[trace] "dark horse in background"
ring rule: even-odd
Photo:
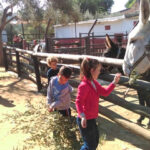
[[[126,49],[113,42],[110,38],[108,34],[106,34],[106,38],[104,39],[106,39],[105,43],[106,49],[103,55],[105,57],[116,58],[120,59],[124,59]],[[106,66],[104,66],[105,70],[109,71],[107,72],[112,72],[114,68],[115,67],[109,66],[106,68]],[[121,67],[119,68],[120,67],[114,69],[118,69],[119,72],[123,74],[123,71]]]
[[[105,43],[106,47],[106,51],[103,56],[105,57],[116,58],[120,59],[124,59],[126,49],[124,48],[119,47],[119,45],[113,42],[107,34],[106,36],[106,41]],[[148,93],[144,90],[138,89],[137,91],[139,99],[139,104],[141,105],[150,107],[150,100],[149,93]],[[150,71],[148,72],[147,72],[143,75],[141,79],[143,80],[150,81]],[[137,121],[138,124],[141,124],[142,122],[142,121],[145,117],[141,115],[139,119]],[[115,68],[111,67],[109,67],[105,69],[108,69],[109,72],[113,72],[111,71]],[[122,68],[117,68],[119,72],[123,74],[123,72]],[[150,121],[149,119],[148,127],[150,127]]]

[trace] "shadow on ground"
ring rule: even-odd
[[[149,141],[148,141],[141,137],[134,134],[127,130],[126,130],[120,126],[113,122],[108,120],[103,117],[99,117],[98,119],[99,127],[99,131],[100,135],[106,135],[106,139],[104,140],[110,141],[114,141],[116,139],[121,139],[119,140],[124,141],[133,145],[143,150],[148,150],[150,149],[150,145]],[[144,144],[141,144],[142,143]]]
[[[6,107],[14,107],[17,106],[12,103],[15,101],[11,100],[10,100],[3,98],[0,96],[0,105],[2,105]]]

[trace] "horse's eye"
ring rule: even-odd
[[[130,44],[134,44],[136,41],[137,40],[132,40],[131,39]]]

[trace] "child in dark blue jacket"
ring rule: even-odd
[[[47,59],[47,63],[48,67],[50,67],[47,72],[48,83],[49,85],[50,79],[50,78],[57,75],[59,71],[59,69],[57,67],[58,59],[56,57],[52,56],[53,57],[48,57]]]

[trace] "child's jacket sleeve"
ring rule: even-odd
[[[97,89],[100,96],[105,96],[105,97],[109,95],[113,90],[115,88],[115,84],[111,83],[106,87],[101,86],[97,81],[95,81],[97,85]]]
[[[53,80],[54,79],[50,80],[47,91],[47,104],[50,105],[54,100],[52,94],[52,88]]]
[[[76,107],[78,114],[80,114],[84,112],[83,107],[85,103],[86,97],[88,96],[88,92],[90,92],[88,87],[84,84],[80,84],[78,87],[77,95],[76,102]]]

